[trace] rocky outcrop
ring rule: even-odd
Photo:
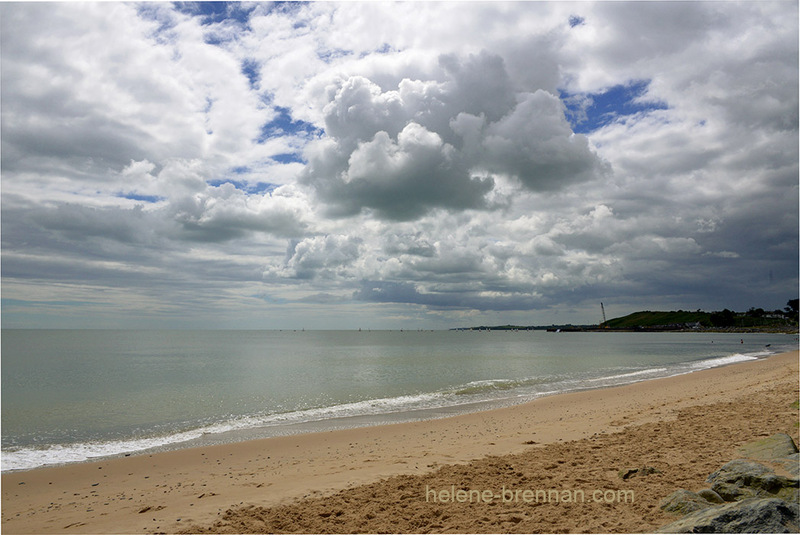
[[[721,504],[725,503],[724,499],[717,493],[711,489],[704,489],[696,493],[701,497],[705,499],[709,502],[713,504]]]
[[[773,461],[775,463],[782,467],[782,468],[795,477],[800,477],[800,453],[795,453],[784,458]]]
[[[742,458],[760,460],[771,460],[784,458],[798,453],[798,449],[793,440],[789,435],[783,433],[779,433],[766,438],[757,440],[749,443],[741,447],[737,450],[740,457]]]
[[[714,505],[713,503],[697,493],[683,489],[679,489],[663,500],[661,505],[661,509],[670,513],[675,513],[683,515],[687,515],[696,511],[704,510]]]
[[[684,515],[681,519],[662,527],[658,533],[800,533],[800,481],[797,476],[800,471],[797,447],[789,435],[779,434],[744,445],[738,452],[749,458],[732,460],[710,475],[706,481],[712,487],[696,492],[680,489],[662,501],[661,507],[664,511]],[[776,474],[774,469],[752,459],[757,459],[784,469],[794,477],[788,477]]]
[[[798,502],[798,479],[775,475],[773,470],[761,464],[751,461],[737,459],[726,464],[719,470],[711,474],[706,481],[711,484],[711,490],[715,491],[722,499],[728,502],[741,500],[756,497],[773,497],[793,502]]]
[[[739,502],[735,502],[698,511],[687,516],[660,529],[658,533],[797,533],[800,529],[798,522],[800,515],[800,508],[797,503],[791,503],[776,499],[764,499],[752,498]]]

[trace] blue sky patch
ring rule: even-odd
[[[282,164],[296,163],[300,163],[304,164],[308,162],[300,155],[296,153],[285,153],[283,154],[278,154],[271,157],[272,160]]]
[[[217,46],[223,43],[224,41],[220,38],[214,35],[210,34],[205,34],[204,39],[204,43],[211,45]]]
[[[144,195],[131,192],[125,193],[121,192],[114,195],[120,198],[150,203],[155,203],[164,200],[164,198],[159,196],[151,195]]]
[[[262,126],[261,133],[257,139],[257,143],[262,143],[271,138],[291,135],[295,135],[303,137],[318,137],[323,134],[323,130],[318,128],[312,124],[301,120],[294,120],[291,116],[289,108],[275,107],[278,114],[272,121]]]
[[[643,102],[635,100],[647,92],[650,80],[638,80],[627,84],[614,86],[600,93],[572,94],[559,90],[560,96],[567,109],[566,115],[575,133],[588,133],[603,127],[622,117],[639,113],[669,108],[665,103],[652,101]]]
[[[221,22],[227,20],[233,20],[242,24],[248,24],[250,13],[254,7],[242,7],[248,5],[240,2],[202,1],[196,2],[175,2],[174,6],[180,12],[194,16],[200,16],[202,19],[202,24],[207,25]]]
[[[241,71],[248,79],[249,83],[251,89],[257,90],[260,79],[259,64],[254,60],[250,59],[246,59],[242,62]]]
[[[353,54],[353,51],[342,49],[336,48],[319,52],[318,56],[322,61],[326,63],[330,63],[339,58],[346,57]]]
[[[397,53],[399,50],[393,46],[388,43],[384,43],[379,47],[371,51],[363,51],[359,54],[359,58],[363,58],[368,56],[374,53],[379,54],[388,54]]]
[[[573,27],[581,25],[585,22],[585,18],[575,15],[571,15],[569,18],[569,23],[570,27]]]
[[[213,180],[207,181],[207,184],[213,187],[218,187],[224,184],[228,183],[232,185],[236,188],[249,194],[258,194],[271,193],[281,185],[277,184],[265,182],[259,182],[252,184],[242,181],[227,179],[219,179],[217,180]]]

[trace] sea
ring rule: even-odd
[[[524,331],[437,331],[35,330],[2,329],[0,338],[2,442],[0,469],[5,472],[119,456],[309,432],[430,419],[523,403],[545,395],[624,384],[687,373],[768,356],[798,348],[797,336],[782,334],[568,332]]]

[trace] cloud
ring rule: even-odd
[[[307,238],[295,244],[288,254],[288,260],[285,265],[291,276],[301,279],[309,279],[313,278],[330,279],[343,276],[347,279],[346,270],[360,256],[361,238],[346,236],[317,236],[312,238]]]
[[[797,288],[798,52],[797,6],[784,3],[456,3],[324,3],[195,6],[164,4],[0,4],[0,67],[3,80],[2,139],[2,278],[9,325],[61,325],[110,319],[107,310],[117,310],[134,325],[239,325],[276,327],[319,326],[435,320],[443,328],[463,320],[510,322],[593,321],[599,299],[615,309],[781,307]]]
[[[558,189],[570,184],[601,178],[610,172],[609,166],[590,148],[587,138],[583,135],[573,133],[564,116],[564,104],[556,97],[539,89],[536,93],[524,95],[511,113],[487,128],[483,145],[490,168],[518,178],[526,188],[534,191]]]
[[[362,76],[350,77],[328,88],[329,101],[324,107],[326,137],[308,147],[309,164],[300,181],[314,188],[323,202],[331,206],[331,214],[352,216],[366,210],[373,210],[377,217],[398,221],[416,219],[436,208],[453,210],[494,208],[487,196],[494,188],[496,175],[509,176],[529,190],[555,190],[570,184],[600,177],[609,170],[582,135],[574,135],[564,115],[565,107],[557,97],[541,90],[534,93],[515,93],[501,57],[484,52],[462,60],[453,54],[440,56],[443,80],[402,80],[394,90],[384,91],[375,83]]]
[[[191,240],[216,242],[245,237],[252,232],[261,232],[284,237],[293,237],[302,236],[305,232],[307,224],[304,220],[308,207],[293,186],[281,186],[272,192],[261,195],[249,195],[228,182],[218,187],[208,187],[205,192],[181,199],[173,203],[168,210],[170,219],[179,224],[181,236]]]
[[[498,121],[514,106],[514,94],[510,79],[506,70],[503,58],[483,50],[477,55],[472,55],[462,60],[453,54],[444,55],[438,60],[455,87],[451,99],[451,106],[460,113],[466,113],[477,116],[485,116],[489,124]]]
[[[239,61],[216,46],[206,43],[201,27],[193,19],[159,5],[138,12],[133,5],[63,4],[52,6],[4,6],[3,11],[4,76],[3,91],[6,102],[3,113],[3,168],[41,172],[66,163],[72,170],[83,169],[83,179],[102,182],[107,169],[119,171],[131,161],[148,160],[158,165],[202,160],[205,170],[216,173],[235,163],[238,156],[259,151],[251,142],[258,137],[260,127],[275,115],[271,108],[263,105],[241,71]]]
[[[424,305],[433,309],[462,309],[483,311],[487,310],[502,311],[517,311],[534,309],[542,306],[543,302],[540,298],[527,294],[499,294],[491,292],[451,292],[421,293],[414,285],[407,283],[395,283],[364,281],[361,288],[355,292],[353,297],[357,300],[380,303],[407,303],[419,305]]]
[[[365,208],[374,210],[378,217],[400,221],[414,219],[437,207],[452,209],[483,208],[487,205],[484,197],[493,185],[492,179],[472,178],[460,163],[453,147],[443,143],[439,136],[412,122],[399,132],[394,142],[385,131],[377,132],[372,140],[360,143],[348,158],[347,167],[336,179],[311,179],[324,200],[328,201],[335,206],[334,214],[355,215]]]

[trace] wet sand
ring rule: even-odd
[[[783,431],[798,439],[798,362],[797,351],[759,360],[624,386],[545,397],[523,405],[435,420],[301,435],[127,457],[5,474],[2,478],[2,529],[4,533],[110,533],[205,532],[648,532],[673,519],[658,509],[658,501],[677,488],[701,489],[706,475],[734,457],[736,447],[755,438]],[[568,491],[585,502],[525,502],[525,490]],[[660,472],[621,480],[618,470],[652,466]],[[606,491],[633,491],[633,502],[608,503]],[[457,490],[472,491],[472,503],[455,499]],[[490,491],[499,498],[479,501],[476,493]],[[517,492],[516,501],[503,502],[504,491]]]

